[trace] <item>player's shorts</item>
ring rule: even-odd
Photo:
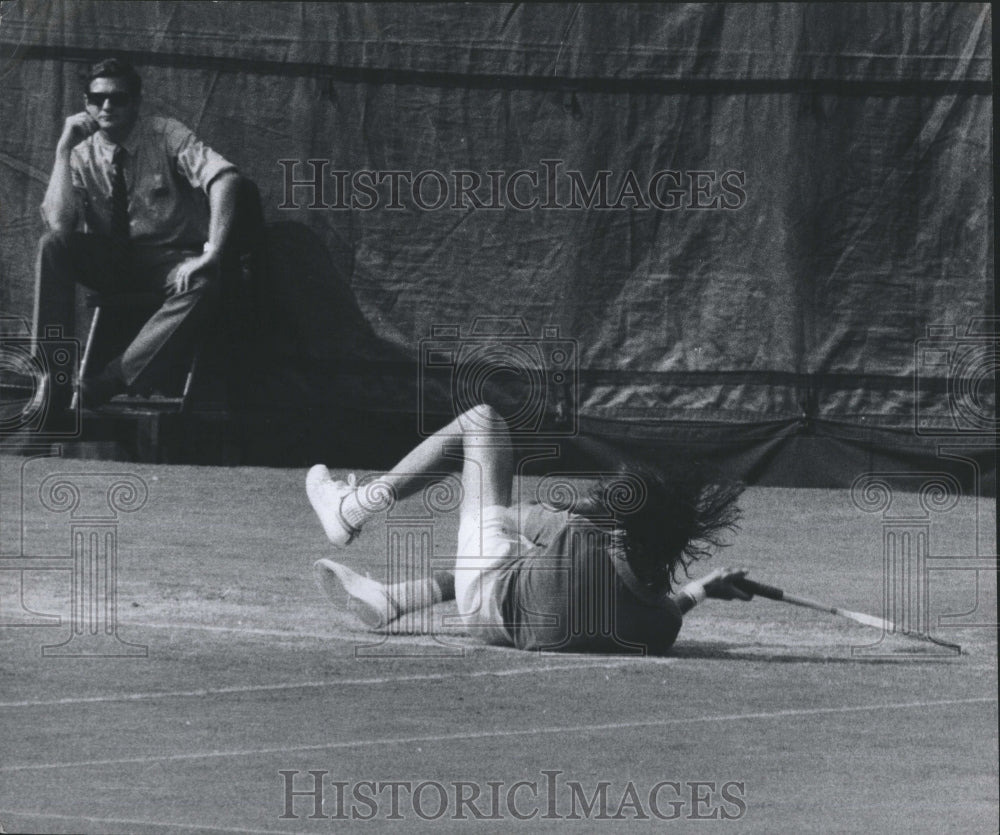
[[[459,527],[455,579],[456,600],[458,611],[464,622],[477,638],[491,644],[509,645],[513,643],[510,633],[505,627],[502,609],[502,597],[520,554],[534,545],[517,532],[517,508],[496,505],[485,508],[481,514],[476,511],[463,513]]]
[[[474,636],[485,642],[531,650],[662,654],[673,644],[681,625],[681,614],[672,600],[642,601],[628,590],[613,568],[607,532],[563,511],[551,511],[540,505],[518,505],[511,507],[494,506],[462,518],[459,530],[459,547],[455,577],[458,612]]]
[[[460,521],[455,577],[457,606],[464,623],[478,639],[488,643],[534,649],[569,649],[569,633],[580,619],[581,607],[570,603],[593,594],[593,582],[581,589],[581,582],[588,579],[572,569],[573,560],[563,535],[569,514],[550,511],[539,505],[524,504],[511,507],[494,506],[484,509],[481,515],[468,511]],[[609,575],[596,581],[609,593],[614,579]],[[602,555],[597,562],[610,567]]]

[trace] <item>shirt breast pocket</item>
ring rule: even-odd
[[[151,202],[156,202],[168,199],[170,194],[170,188],[165,177],[161,174],[156,174],[149,177],[145,190]]]

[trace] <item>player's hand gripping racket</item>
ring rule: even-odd
[[[958,654],[962,651],[959,645],[942,641],[922,633],[904,632],[889,620],[858,612],[836,607],[811,599],[791,594],[779,588],[752,580],[744,576],[735,576],[728,579],[731,584],[752,596],[757,595],[772,600],[779,601],[844,617],[863,625],[882,630],[888,634],[903,635],[907,637],[927,641],[949,648]]]

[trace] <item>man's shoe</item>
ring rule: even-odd
[[[111,400],[115,395],[123,393],[128,389],[121,371],[121,365],[119,360],[113,360],[103,371],[93,377],[83,377],[80,381],[80,400],[83,409],[90,410],[95,409]]]
[[[318,463],[308,471],[306,479],[306,490],[310,503],[318,517],[330,542],[339,547],[349,544],[361,531],[347,522],[341,512],[341,506],[344,498],[355,491],[356,478],[353,473],[349,475],[347,482],[333,480],[327,467]]]
[[[340,604],[345,590],[350,599],[348,603],[355,602],[360,605],[352,608],[363,623],[373,629],[381,629],[400,616],[399,609],[383,583],[362,576],[342,564],[326,559],[320,559],[314,565],[314,574],[321,589],[332,602]]]

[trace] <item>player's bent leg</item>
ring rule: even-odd
[[[490,506],[510,506],[514,471],[512,445],[506,421],[492,406],[481,404],[470,409],[461,416],[463,465],[462,470],[463,498],[462,513],[479,512]]]
[[[315,565],[322,589],[336,602],[344,593],[361,604],[365,622],[378,629],[402,614],[455,596],[463,622],[476,628],[478,637],[492,643],[510,644],[499,604],[498,583],[511,554],[515,554],[518,538],[508,518],[513,470],[509,436],[504,419],[490,406],[476,406],[421,443],[392,470],[366,487],[366,497],[361,496],[354,481],[335,483],[326,467],[318,464],[309,471],[306,481],[308,497],[330,541],[339,546],[351,542],[364,522],[395,499],[405,498],[421,485],[424,476],[456,460],[449,448],[460,439],[463,491],[458,556],[455,574],[435,571],[433,577],[422,581],[406,581],[389,586],[363,577],[332,561],[320,561]]]
[[[434,571],[431,577],[420,580],[409,580],[391,584],[386,584],[361,575],[344,565],[328,559],[321,559],[314,564],[314,572],[318,585],[331,601],[339,605],[346,593],[350,607],[366,625],[373,629],[380,629],[411,611],[426,608],[443,601],[454,599],[454,578],[450,571]]]
[[[512,640],[504,621],[501,605],[504,584],[510,571],[517,570],[512,564],[518,557],[519,537],[512,523],[510,507],[492,506],[480,513],[464,512],[460,526],[455,571],[455,597],[459,616],[475,637],[489,644],[510,645]]]
[[[360,531],[360,525],[351,523],[345,516],[343,510],[344,499],[354,494],[356,487],[356,478],[353,473],[349,475],[347,481],[334,480],[326,466],[318,463],[308,471],[306,478],[306,490],[309,501],[321,524],[327,537],[332,544],[342,547],[353,541]]]
[[[359,490],[353,477],[346,482],[334,481],[325,466],[318,464],[308,471],[306,481],[307,495],[331,542],[343,546],[353,539],[364,522],[373,515],[388,510],[394,501],[405,499],[426,486],[426,475],[439,473],[443,469],[454,469],[457,457],[463,460],[463,496],[467,504],[478,506],[509,503],[511,470],[509,443],[505,424],[500,416],[488,406],[478,406],[469,410],[433,435],[425,439],[388,472],[371,481]],[[458,440],[460,456],[452,454]]]
[[[321,589],[333,603],[339,603],[345,592],[356,605],[353,609],[363,623],[373,629],[380,629],[399,617],[402,612],[383,583],[360,575],[346,566],[328,559],[320,559],[314,565],[314,574]]]
[[[478,405],[461,416],[463,455],[462,478],[463,496],[461,505],[455,576],[456,601],[460,618],[476,637],[488,643],[510,645],[510,637],[505,627],[500,605],[500,583],[510,569],[510,558],[516,554],[519,540],[509,507],[513,480],[513,457],[508,429],[502,416],[489,405]]]

